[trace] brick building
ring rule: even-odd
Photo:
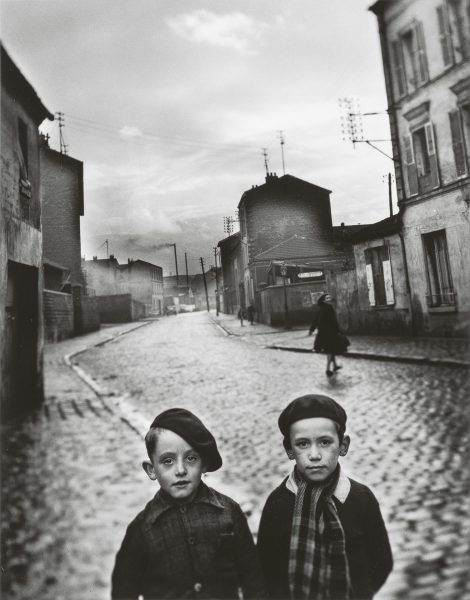
[[[71,287],[77,285],[84,286],[84,280],[81,269],[80,217],[84,215],[83,170],[83,163],[75,158],[58,152],[50,148],[44,137],[41,146],[41,184],[43,195],[42,217],[43,221],[43,253],[45,265],[45,284],[48,289],[55,289],[55,282],[49,282],[48,271],[48,265],[62,265],[68,274],[61,287],[61,291],[65,288],[71,291]]]
[[[41,401],[43,393],[42,371],[43,337],[43,297],[41,210],[41,177],[38,127],[44,119],[53,120],[53,116],[45,107],[30,84],[1,45],[1,156],[2,174],[0,252],[0,388],[2,412],[20,410],[34,405]]]
[[[274,174],[268,174],[265,183],[259,186],[254,186],[243,194],[238,205],[240,232],[219,242],[224,278],[224,289],[228,296],[226,306],[231,306],[234,313],[241,306],[255,305],[259,320],[274,324],[285,321],[288,307],[289,318],[294,321],[305,322],[311,318],[311,310],[317,295],[327,287],[332,273],[345,267],[351,257],[350,250],[336,239],[332,222],[329,190],[290,175],[278,177]]]
[[[469,220],[470,192],[470,0],[378,0],[371,8],[378,18],[399,203],[407,268],[409,275],[411,317],[416,333],[455,335],[468,333],[470,318],[470,224]]]

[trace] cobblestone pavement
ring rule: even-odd
[[[99,600],[109,597],[109,580],[115,554],[128,523],[156,490],[139,465],[146,454],[141,436],[155,414],[173,405],[191,409],[207,423],[217,438],[225,466],[206,481],[240,501],[250,517],[250,524],[255,532],[260,510],[268,493],[292,467],[285,456],[276,423],[279,412],[290,399],[312,390],[329,394],[341,401],[348,413],[348,431],[352,439],[350,452],[342,464],[349,475],[370,485],[379,499],[390,534],[397,565],[377,600],[463,600],[470,597],[468,578],[469,536],[468,411],[469,381],[466,367],[409,364],[343,358],[343,370],[329,381],[324,374],[324,357],[316,354],[272,351],[234,335],[228,336],[204,313],[163,318],[70,359],[86,382],[61,358],[136,326],[132,324],[46,347],[46,400],[44,409],[25,420],[2,424],[3,598],[15,600]]]
[[[375,357],[384,359],[393,358],[407,361],[448,363],[452,365],[461,366],[470,365],[470,340],[462,338],[404,337],[398,336],[364,336],[347,334],[351,344],[348,354],[353,357]],[[312,351],[314,337],[308,336],[308,326],[297,326],[291,330],[287,330],[256,323],[252,326],[244,320],[243,328],[237,316],[220,313],[216,318],[214,311],[211,317],[231,335],[240,336],[247,340],[262,346],[302,351]]]

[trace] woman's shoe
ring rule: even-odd
[[[327,369],[326,374],[329,377],[333,376],[334,373],[332,371],[328,370]]]
[[[342,367],[341,365],[340,365],[338,365],[334,367],[334,371],[336,371],[343,368]]]

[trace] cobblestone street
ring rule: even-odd
[[[291,468],[283,449],[276,421],[281,410],[292,398],[311,391],[333,395],[347,410],[351,448],[342,465],[350,476],[369,485],[380,501],[393,545],[395,568],[377,600],[464,600],[470,597],[468,570],[469,548],[468,400],[470,389],[464,346],[455,345],[454,351],[433,348],[426,356],[443,357],[443,364],[343,357],[341,372],[329,380],[325,375],[325,357],[306,351],[313,346],[305,331],[276,334],[260,325],[240,331],[234,318],[220,319],[220,327],[213,314],[196,313],[103,329],[95,334],[45,347],[46,402],[42,410],[25,420],[2,425],[3,462],[2,471],[4,598],[11,600],[101,600],[109,597],[110,575],[116,553],[128,523],[157,490],[139,466],[146,453],[142,437],[155,414],[174,405],[194,411],[214,433],[225,464],[221,470],[206,477],[207,483],[235,497],[247,512],[254,534],[265,498]],[[272,350],[269,345],[290,345],[295,337],[302,352]],[[399,356],[421,356],[416,347],[401,347]],[[361,345],[352,340],[351,352]]]

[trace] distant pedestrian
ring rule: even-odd
[[[283,410],[278,421],[287,455],[295,463],[293,471],[268,497],[262,513],[257,544],[270,598],[274,600],[370,600],[384,584],[394,565],[388,536],[377,500],[368,487],[347,477],[338,463],[339,457],[347,454],[350,442],[349,436],[345,434],[347,416],[343,408],[334,400],[326,396],[310,394],[296,399]]]
[[[149,478],[160,483],[160,490],[128,527],[120,549],[117,554],[112,579],[112,598],[122,600],[177,598],[241,598],[252,599],[265,597],[264,585],[255,547],[245,516],[235,501],[207,486],[200,480],[204,472],[220,469],[222,462],[214,437],[194,414],[182,408],[172,408],[161,413],[154,420],[145,438],[149,460],[144,461],[143,467]]]
[[[247,308],[247,316],[248,320],[250,323],[250,325],[254,325],[254,320],[255,310],[253,304],[250,304]]]
[[[333,299],[329,293],[325,293],[318,299],[317,303],[319,308],[317,314],[310,327],[309,336],[317,329],[318,331],[315,339],[314,346],[315,352],[325,352],[327,355],[326,376],[330,377],[338,370],[343,367],[336,362],[336,356],[345,353],[349,345],[349,341],[345,335],[340,330],[332,303]]]
[[[245,311],[243,307],[241,305],[238,312],[238,317],[240,321],[241,326],[243,327],[244,325]]]

